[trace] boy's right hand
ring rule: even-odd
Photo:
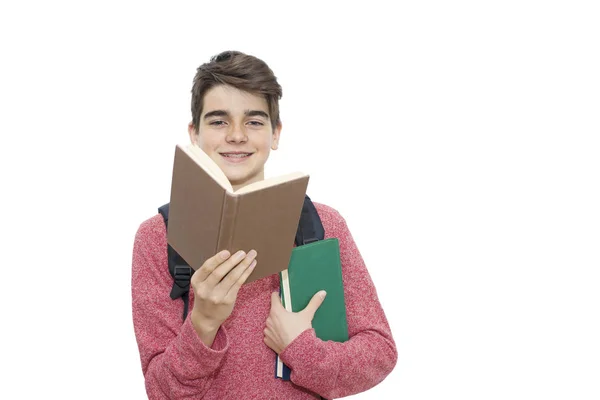
[[[240,250],[232,256],[225,249],[206,261],[193,275],[191,279],[191,285],[194,291],[194,304],[191,314],[191,321],[196,331],[205,344],[210,347],[220,326],[230,315],[233,310],[238,291],[256,266],[256,251],[252,250],[247,254]]]

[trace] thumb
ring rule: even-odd
[[[307,314],[310,318],[312,322],[314,315],[323,302],[325,298],[326,294],[326,291],[322,290],[321,290],[314,295],[307,306],[306,307],[302,312]]]

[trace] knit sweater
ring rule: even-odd
[[[319,340],[312,329],[305,330],[280,353],[281,360],[291,369],[291,381],[284,381],[275,377],[276,353],[263,342],[265,323],[271,307],[271,292],[279,292],[279,276],[275,274],[244,285],[240,289],[232,314],[220,327],[211,347],[206,346],[195,332],[189,316],[182,322],[183,304],[182,299],[172,300],[169,296],[173,281],[168,271],[166,230],[162,217],[158,214],[142,223],[135,236],[132,267],[133,320],[147,392],[149,399],[313,399],[319,396],[329,399],[342,397],[365,391],[379,383],[392,371],[397,359],[396,346],[375,288],[344,219],[338,212],[330,207],[315,203],[326,233],[326,238],[335,237],[339,239],[349,338],[347,342],[342,343]],[[190,312],[193,306],[193,291],[190,289]]]

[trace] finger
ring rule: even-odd
[[[275,351],[274,346],[275,348],[274,343],[268,336],[264,336],[263,342],[270,348]]]
[[[313,296],[309,303],[306,307],[302,312],[302,313],[307,314],[310,318],[311,322],[314,316],[314,315],[325,299],[326,293],[323,289]]]
[[[265,335],[263,339],[263,341],[267,346],[278,354],[279,354],[281,350],[277,344],[276,345],[277,341],[273,338],[271,336]]]
[[[257,264],[257,260],[254,260],[250,265],[243,273],[234,285],[228,290],[227,297],[231,300],[235,300],[239,291],[242,285],[246,282],[247,278],[251,275],[255,268]]]
[[[214,287],[234,268],[243,260],[246,255],[244,251],[240,250],[223,262],[218,266],[206,277],[205,282],[209,287]]]
[[[223,250],[207,260],[204,263],[194,274],[194,280],[198,282],[202,282],[220,265],[230,257],[229,251]]]
[[[271,308],[275,310],[276,311],[282,311],[280,310],[286,311],[284,307],[283,306],[280,296],[278,292],[272,292],[271,297]]]
[[[265,328],[263,331],[263,334],[266,339],[270,339],[269,340],[273,345],[276,341],[276,337],[273,331],[269,328]]]
[[[218,285],[220,290],[222,290],[224,294],[228,293],[232,286],[234,286],[236,283],[247,269],[253,262],[257,254],[255,250],[251,250],[244,258],[241,262],[234,267],[222,280]]]

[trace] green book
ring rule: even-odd
[[[288,311],[298,312],[304,309],[315,294],[321,290],[325,290],[327,294],[323,302],[315,314],[312,323],[316,336],[325,341],[343,342],[348,340],[348,331],[340,257],[339,242],[336,237],[293,248],[288,268],[280,273],[282,303]],[[276,376],[285,379],[290,376],[285,367],[278,358]]]

